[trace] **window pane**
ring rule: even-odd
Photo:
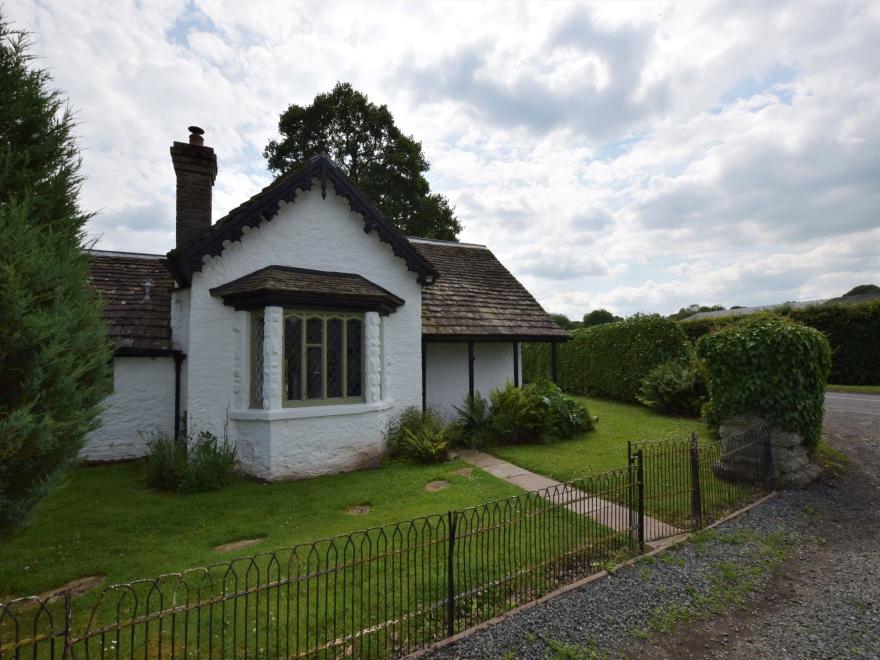
[[[307,344],[323,344],[323,319],[317,318],[310,318],[307,322]]]
[[[253,358],[252,363],[253,377],[252,406],[261,408],[263,404],[263,377],[264,357],[263,353],[264,333],[264,318],[261,316],[254,320],[253,330],[254,334],[253,343]]]
[[[359,397],[362,393],[362,325],[360,320],[350,318],[347,322],[347,397]]]
[[[323,398],[323,349],[319,346],[309,346],[307,349],[307,373],[306,377],[307,391],[307,397],[310,399],[319,399]]]
[[[343,365],[343,321],[339,319],[327,319],[327,398],[337,398],[342,397]]]
[[[302,400],[302,320],[298,317],[287,317],[285,321],[284,352],[286,360],[287,392],[285,397],[289,400]]]

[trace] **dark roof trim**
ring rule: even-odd
[[[403,299],[359,274],[317,270],[286,266],[268,266],[254,272],[209,290],[212,296],[222,297],[225,305],[231,306],[238,310],[250,310],[261,309],[267,306],[289,306],[328,310],[376,311],[384,315],[390,314],[405,303]],[[249,291],[240,291],[240,285],[267,271],[280,271],[323,276],[336,279],[356,279],[369,285],[376,293],[340,293],[296,291],[259,287]]]
[[[173,357],[177,359],[186,359],[186,354],[176,349],[153,349],[129,347],[119,347],[114,352],[113,357]]]
[[[555,343],[565,342],[570,340],[570,336],[548,335],[508,334],[464,335],[442,334],[437,335],[423,334],[424,340],[429,343],[447,343],[490,342],[494,343],[503,342],[539,342],[544,343],[548,342]]]
[[[421,284],[430,283],[438,274],[434,266],[418,253],[402,234],[375,208],[328,156],[321,154],[310,159],[309,163],[300,169],[284,175],[214,224],[211,229],[194,242],[169,252],[166,261],[168,268],[180,286],[189,287],[193,273],[202,270],[204,255],[217,256],[222,253],[224,241],[237,241],[241,239],[245,227],[257,227],[264,221],[271,221],[279,211],[282,202],[293,202],[300,190],[311,190],[315,179],[319,179],[322,197],[326,198],[328,182],[332,183],[337,194],[348,200],[349,208],[363,217],[365,234],[376,231],[380,240],[390,245],[395,255],[405,260],[408,270],[416,273]]]

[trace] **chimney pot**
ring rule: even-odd
[[[188,129],[190,131],[189,140],[189,144],[200,145],[200,146],[204,144],[204,140],[202,136],[204,135],[204,130],[197,126],[189,126]]]

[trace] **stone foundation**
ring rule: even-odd
[[[769,430],[773,468],[771,485],[778,489],[802,488],[813,482],[821,472],[821,468],[810,460],[810,453],[799,434],[774,428],[763,419],[752,415],[742,415],[730,419],[721,425],[719,433],[725,452],[734,451],[745,435],[758,431],[759,427],[763,426]],[[721,478],[737,480],[755,479],[762,471],[756,463],[764,463],[759,458],[760,454],[753,453],[747,458],[734,462],[721,461],[716,473]]]

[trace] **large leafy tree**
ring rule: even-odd
[[[278,176],[302,166],[310,157],[325,152],[339,165],[372,202],[406,235],[442,239],[455,239],[462,227],[456,218],[452,207],[443,195],[432,193],[425,177],[430,165],[422,152],[421,144],[399,130],[387,106],[377,106],[348,83],[337,83],[331,92],[319,94],[309,106],[292,105],[280,115],[279,126],[281,140],[270,140],[264,152],[270,171]]]
[[[27,34],[12,29],[0,13],[0,194],[0,420],[0,533],[8,533],[76,459],[87,432],[94,428],[107,383],[110,352],[98,301],[87,286],[88,258],[83,252],[85,223],[89,217],[78,206],[80,154],[72,134],[73,123],[64,99],[51,88],[48,73],[32,65]]]
[[[599,308],[591,311],[584,315],[582,323],[583,327],[590,327],[623,320],[622,318],[615,315],[609,311],[603,308]]]

